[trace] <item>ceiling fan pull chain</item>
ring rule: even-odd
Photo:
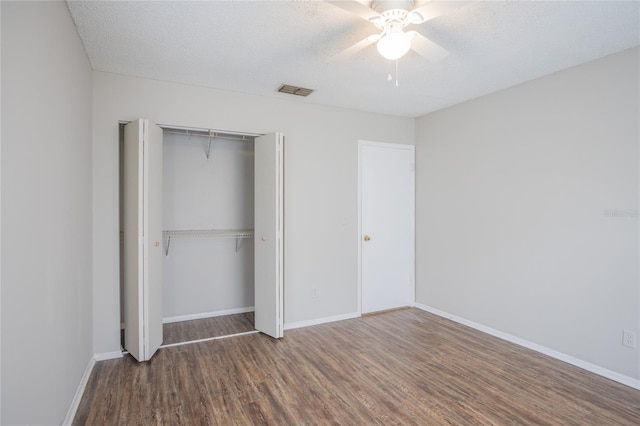
[[[395,86],[397,87],[399,86],[398,79],[398,72],[399,68],[398,64],[399,60],[396,59],[395,62]],[[391,71],[390,71],[387,76],[387,81],[392,81],[393,79],[393,77]],[[389,62],[391,66],[391,61],[389,61]]]

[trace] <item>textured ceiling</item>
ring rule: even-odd
[[[341,53],[369,35],[378,32],[372,24],[330,3],[322,1],[159,1],[69,1],[68,5],[94,69],[103,71],[325,105],[337,106],[400,116],[414,117],[623,50],[640,44],[640,1],[587,1],[509,2],[483,1],[468,2],[451,12],[408,29],[415,29],[450,52],[446,59],[433,63],[411,51],[398,62],[398,86],[386,79],[390,71],[395,72],[395,64],[383,59],[373,44],[348,56]],[[316,89],[307,99],[275,92],[282,82]]]

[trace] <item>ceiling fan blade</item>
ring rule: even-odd
[[[379,34],[373,34],[347,48],[333,57],[334,60],[341,60],[353,55],[367,47],[376,42],[380,39],[381,35]]]
[[[412,37],[411,44],[411,49],[431,62],[438,62],[449,56],[449,52],[437,44],[428,39],[424,36],[414,31],[410,31],[406,33]]]
[[[428,1],[424,2],[410,12],[410,14],[418,13],[422,18],[422,20],[414,23],[422,23],[442,15],[448,14],[454,10],[472,3],[471,1],[459,1],[449,0],[439,1],[436,0],[432,1]]]
[[[329,3],[337,7],[361,17],[366,20],[370,20],[373,18],[380,16],[379,14],[369,7],[363,3],[355,0],[325,0]]]

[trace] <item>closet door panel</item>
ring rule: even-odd
[[[125,347],[133,357],[142,362],[150,359],[162,343],[162,170],[162,132],[160,128],[142,119],[126,124],[124,138],[124,165],[123,177],[124,181],[123,214],[124,248],[123,246]]]
[[[255,184],[254,188],[255,268],[255,329],[275,338],[283,337],[283,206],[283,136],[277,133],[255,138],[255,170],[254,174]]]
[[[143,299],[143,288],[140,284],[143,279],[143,255],[141,233],[143,226],[142,220],[143,202],[142,194],[143,190],[143,168],[142,164],[143,154],[143,126],[141,120],[137,120],[125,125],[123,175],[124,182],[123,213],[124,220],[123,227],[124,240],[123,251],[124,307],[125,337],[125,347],[134,358],[140,361],[144,354],[143,335],[143,311],[141,307]]]
[[[162,129],[154,124],[145,121],[146,130],[145,147],[145,169],[146,173],[145,186],[145,230],[144,234],[145,254],[145,265],[146,269],[144,286],[145,290],[145,302],[146,306],[145,313],[145,359],[150,359],[162,343],[163,339],[163,328],[162,324],[163,312],[163,247],[162,243],[163,215],[163,156]]]

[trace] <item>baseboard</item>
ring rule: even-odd
[[[356,312],[357,313],[352,313],[341,315],[310,320],[284,324],[284,330],[288,330],[293,329],[300,328],[332,322],[345,320],[349,319],[358,318],[360,315]]]
[[[201,319],[220,316],[252,312],[255,310],[253,306],[252,307],[236,308],[232,309],[209,312],[194,314],[185,315],[163,318],[162,323],[170,323]]]
[[[96,362],[95,357],[91,357],[85,369],[75,394],[73,398],[70,406],[68,410],[65,418],[62,424],[66,426],[71,425],[75,416],[83,395],[87,384],[94,366]]]
[[[535,351],[567,363],[633,388],[640,390],[640,380],[618,373],[563,353],[506,333],[500,331],[437,309],[423,304],[416,303],[415,307],[480,331],[518,345]]]
[[[115,351],[111,352],[94,354],[94,359],[96,362],[99,361],[121,358],[123,355],[122,351]]]

